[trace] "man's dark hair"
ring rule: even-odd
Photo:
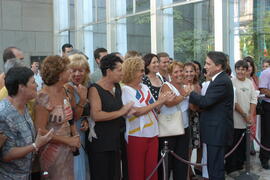
[[[106,52],[108,51],[104,48],[97,48],[94,52],[94,57],[95,59],[99,59],[100,57],[100,53],[105,52]]]
[[[236,62],[235,65],[235,69],[237,69],[241,67],[247,69],[248,69],[248,65],[246,61],[242,60],[240,60]]]
[[[65,52],[65,49],[68,48],[73,48],[73,46],[71,44],[67,43],[63,45],[62,48],[62,52],[66,53]]]
[[[227,58],[225,53],[217,51],[211,51],[207,53],[207,57],[211,59],[214,63],[216,65],[221,65],[222,69],[225,70],[226,70],[227,64]]]
[[[119,52],[113,52],[109,54],[116,55],[121,55],[121,53]]]
[[[8,95],[12,97],[12,96],[16,96],[18,92],[19,86],[20,84],[26,86],[29,80],[34,74],[32,70],[26,67],[12,67],[5,75],[5,87],[7,88],[8,94]]]
[[[109,54],[103,57],[102,58],[100,62],[100,68],[103,76],[106,76],[107,74],[107,69],[114,70],[116,66],[117,63],[120,62],[118,63],[123,63],[123,60],[119,57],[115,55],[111,54]]]
[[[169,54],[165,52],[161,52],[157,54],[159,60],[160,57],[169,57]]]
[[[262,64],[267,63],[270,65],[270,59],[264,59],[262,63]]]
[[[149,73],[149,69],[146,67],[149,66],[151,63],[153,58],[156,57],[158,60],[158,56],[154,54],[150,53],[148,54],[146,54],[143,58],[145,64],[144,68],[145,70],[145,74],[148,74]]]
[[[19,48],[13,47],[9,47],[5,49],[3,53],[3,58],[4,64],[7,60],[11,59],[16,58],[16,57],[13,52],[13,49],[16,49],[21,50]]]

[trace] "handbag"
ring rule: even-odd
[[[159,133],[159,137],[163,137],[172,136],[181,135],[185,133],[183,125],[182,116],[182,115],[181,111],[177,110],[177,111],[171,114],[159,114],[158,117]]]
[[[182,117],[182,113],[180,107],[177,105],[169,109],[174,108],[176,110],[170,113],[169,112],[163,113],[161,112],[158,116],[159,133],[159,137],[163,137],[172,136],[181,135],[185,133],[183,123]],[[167,82],[163,84],[165,84],[168,85],[171,90],[178,95],[179,94],[178,90],[171,85],[171,84]],[[165,110],[166,112],[166,109]]]

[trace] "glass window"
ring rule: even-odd
[[[85,0],[83,0],[83,24],[87,24],[88,23],[93,22],[94,17],[93,14],[94,14],[93,11],[93,1]]]
[[[56,38],[57,38],[57,43],[58,41],[57,46],[57,50],[58,54],[62,54],[62,50],[61,49],[63,44],[64,44],[68,42],[69,42],[69,33],[68,31],[64,31],[64,32],[59,33]]]
[[[75,9],[74,0],[70,0],[69,7],[69,26],[74,28],[75,26]]]
[[[57,6],[58,12],[58,18],[59,26],[59,30],[61,30],[69,28],[69,23],[68,16],[69,18],[68,9],[68,1],[66,0],[59,0],[56,2],[58,2]]]
[[[132,16],[127,18],[127,50],[135,50],[143,54],[151,52],[151,39],[150,20],[150,13],[145,13],[147,14]]]
[[[96,5],[97,9],[97,19],[98,21],[103,20],[107,19],[106,18],[106,1],[104,0],[98,0]]]
[[[98,24],[94,24],[90,26],[84,28],[84,50],[86,54],[89,58],[90,68],[91,66],[91,71],[93,72],[95,68],[98,68],[93,56],[93,52],[95,49],[100,47],[107,48],[107,36],[106,27],[106,23],[100,23]]]
[[[126,0],[126,8],[127,14],[129,14],[133,13],[133,0]]]
[[[173,0],[173,2],[184,2],[188,0],[186,0]]]
[[[198,61],[202,63],[204,62],[207,51],[214,49],[214,42],[213,19],[213,8],[209,2],[210,1],[203,1],[205,2],[195,3],[179,6],[173,8],[173,29],[174,53],[174,59],[182,61],[189,61],[194,60]]]
[[[75,44],[75,30],[69,30],[69,41],[66,42],[68,42],[74,46]]]
[[[270,57],[269,53],[270,41],[270,25],[269,27],[270,21],[270,0],[262,0],[258,1],[250,0],[241,0],[234,3],[234,18],[236,22],[234,28],[234,54],[237,60],[246,56],[250,56],[254,57],[254,60],[259,72],[261,69],[262,61],[265,59]]]
[[[127,14],[132,14],[133,12],[137,13],[136,12],[146,11],[144,10],[149,10],[150,8],[150,0],[126,0],[126,8]]]
[[[136,12],[138,12],[148,10],[150,9],[150,0],[136,0]]]

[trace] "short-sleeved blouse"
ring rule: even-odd
[[[156,113],[153,110],[145,114],[138,117],[132,115],[126,117],[126,141],[128,136],[145,137],[154,137],[158,135],[159,133]],[[140,83],[141,87],[140,89],[135,89],[131,87],[126,85],[122,87],[122,96],[123,104],[127,104],[132,101],[133,103],[134,101],[134,107],[144,107],[155,102],[150,92],[149,88],[145,85]]]
[[[17,147],[21,147],[29,145],[33,143],[35,139],[35,131],[32,120],[29,114],[27,107],[26,107],[23,115],[19,113],[16,109],[10,102],[8,99],[3,99],[0,103],[0,131],[4,133],[8,137],[4,145],[1,150],[0,157],[0,179],[7,179],[18,180],[16,179],[24,180],[28,180],[30,176],[31,172],[31,168],[33,153],[29,153],[25,156],[19,159],[13,160],[9,162],[3,162],[3,158],[12,148]]]

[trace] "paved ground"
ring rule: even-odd
[[[259,176],[259,179],[251,179],[254,180],[270,180],[270,170],[266,170],[262,168],[258,157],[259,154],[258,153],[254,156],[251,156],[251,173],[255,174],[255,175]],[[250,180],[246,178],[239,179],[238,175],[241,173],[245,172],[244,169],[243,171],[235,173],[231,175],[226,175],[226,180]],[[198,180],[202,180],[203,179],[199,177],[195,178]],[[192,161],[196,159],[194,158],[196,157],[192,156]],[[193,154],[194,156],[194,153]]]
[[[266,170],[262,168],[258,157],[259,154],[257,152],[256,156],[251,156],[251,173],[253,173],[259,176],[259,180],[270,180],[270,170]],[[234,180],[238,178],[232,178],[228,176],[227,176],[226,180]]]

